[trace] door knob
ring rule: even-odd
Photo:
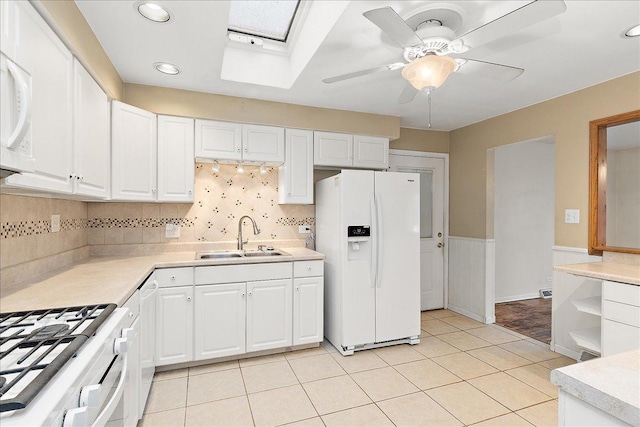
[[[440,248],[444,247],[444,244],[443,243],[439,243],[438,242],[437,247]]]
[[[442,237],[442,232],[438,232],[437,235],[437,237]]]

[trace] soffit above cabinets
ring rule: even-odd
[[[128,82],[288,103],[381,114],[401,117],[402,126],[426,129],[428,124],[428,98],[420,92],[412,102],[399,105],[398,100],[406,85],[398,70],[378,73],[332,84],[323,84],[322,79],[367,68],[402,61],[401,50],[362,14],[373,9],[390,6],[402,17],[409,17],[416,11],[443,2],[425,1],[307,1],[305,18],[287,51],[268,55],[263,47],[239,45],[229,41],[227,31],[230,4],[226,1],[157,1],[171,12],[173,18],[166,24],[153,23],[138,15],[135,1],[75,0],[124,81]],[[640,70],[640,38],[624,38],[621,34],[637,22],[640,15],[640,2],[632,1],[566,0],[566,12],[525,28],[514,28],[507,34],[483,45],[474,47],[464,57],[522,68],[526,71],[512,82],[500,82],[477,75],[454,73],[432,94],[432,129],[448,131],[550,99]],[[464,17],[459,32],[464,32],[525,5],[530,1],[471,1],[456,0],[447,2],[462,10]],[[181,72],[174,76],[163,75],[152,68],[155,62],[168,62],[177,65]]]

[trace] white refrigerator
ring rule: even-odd
[[[325,254],[325,337],[345,356],[355,351],[402,343],[419,344],[420,326],[420,225],[419,174],[409,173],[344,170],[337,175],[316,182],[316,250]]]

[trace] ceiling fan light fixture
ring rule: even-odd
[[[455,60],[447,56],[427,55],[413,61],[405,67],[402,72],[402,76],[412,84],[412,86],[419,90],[427,88],[437,88],[442,85],[449,75],[457,69],[458,65]]]

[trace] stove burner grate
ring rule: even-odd
[[[24,409],[31,401],[77,352],[116,308],[115,304],[96,305],[0,314],[0,348],[0,361],[4,362],[0,371],[0,412]],[[52,361],[47,361],[47,357],[54,357]],[[18,386],[17,393],[11,389]],[[3,398],[10,393],[13,397]],[[49,320],[50,324],[41,323]],[[59,354],[54,353],[62,348]],[[5,362],[11,359],[12,363]]]

